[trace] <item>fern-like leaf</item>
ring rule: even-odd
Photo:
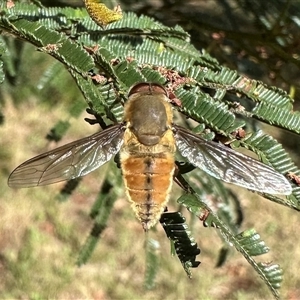
[[[182,217],[181,213],[177,212],[173,213],[162,213],[160,221],[164,229],[168,238],[174,243],[175,251],[178,257],[182,264],[184,269],[189,277],[192,277],[190,270],[191,267],[195,268],[199,266],[200,262],[196,260],[196,255],[200,254],[200,250],[197,245],[194,239],[191,235],[191,233],[188,229],[188,227],[185,222],[185,218]]]
[[[292,112],[290,108],[288,109],[282,108],[282,107],[271,104],[260,103],[260,104],[256,106],[253,110],[253,116],[259,120],[265,121],[270,124],[273,125],[290,130],[292,132],[299,134],[300,132],[300,112]]]
[[[218,132],[221,132],[225,134],[232,132],[244,126],[245,122],[236,120],[235,115],[229,111],[228,107],[222,102],[215,101],[207,94],[200,91],[185,91],[184,89],[180,89],[176,91],[176,95],[180,100],[182,104],[180,111],[188,115],[199,122],[206,124],[209,127]]]
[[[300,175],[300,171],[293,162],[290,157],[282,147],[275,139],[268,135],[261,132],[263,131],[258,131],[237,142],[239,144],[241,143],[246,148],[251,150],[257,154],[262,161],[270,165],[281,174],[288,175],[288,173],[292,173],[299,176]],[[269,195],[263,195],[267,198],[278,203],[288,206],[297,210],[300,210],[300,188],[298,185],[291,183],[293,187],[292,195],[289,196],[284,200],[278,197]]]
[[[217,215],[211,209],[206,203],[199,198],[197,194],[193,193],[190,197],[181,198],[180,202],[190,211],[203,220],[206,226],[210,226],[218,228],[218,229],[228,243],[236,248],[236,250],[240,252],[268,286],[274,297],[279,298],[278,289],[282,280],[281,271],[276,264],[274,265],[277,272],[272,272],[274,267],[268,268],[263,267],[264,265],[255,261],[252,256],[260,255],[269,251],[269,249],[261,239],[254,229],[248,230],[236,235],[234,235]]]

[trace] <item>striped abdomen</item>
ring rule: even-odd
[[[122,160],[122,165],[123,177],[129,201],[132,202],[132,206],[138,218],[141,222],[144,230],[147,230],[156,224],[167,203],[172,186],[174,170],[174,154],[170,152],[163,153],[154,153],[141,154],[139,153],[128,155],[121,154]]]

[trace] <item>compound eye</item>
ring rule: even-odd
[[[145,82],[141,83],[138,83],[132,86],[129,91],[128,95],[129,97],[134,94],[139,93],[151,94],[155,93],[162,94],[166,95],[168,98],[168,94],[166,90],[162,85],[155,83],[150,83]]]

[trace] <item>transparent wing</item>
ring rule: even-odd
[[[123,142],[124,126],[120,124],[108,128],[91,136],[78,140],[35,157],[25,162],[16,168],[10,175],[8,181],[8,186],[15,188],[20,188],[51,184],[57,182],[76,178],[85,175],[98,168],[112,158],[120,149]]]
[[[244,187],[251,190],[273,194],[280,194],[289,195],[293,191],[287,179],[272,168],[252,158],[217,143],[211,141],[207,141],[187,130],[178,126],[173,127],[177,148],[183,157],[185,157],[195,166],[201,169],[210,175],[218,179]]]

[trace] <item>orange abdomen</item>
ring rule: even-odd
[[[151,227],[156,224],[167,203],[172,186],[175,162],[174,164],[174,154],[167,152],[165,153],[158,153],[136,154],[132,154],[122,159],[122,165],[123,177],[129,200],[132,202],[132,206],[138,218],[142,223],[144,230],[148,230]]]

